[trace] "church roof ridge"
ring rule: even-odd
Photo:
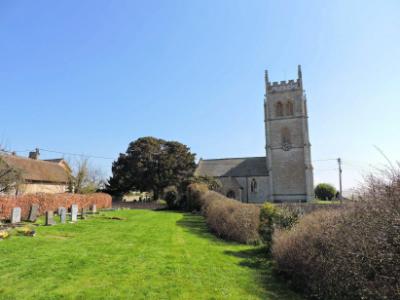
[[[255,156],[253,157],[237,157],[221,158],[215,158],[205,159],[201,159],[201,161],[210,161],[227,160],[244,159],[258,159],[267,157],[265,156]]]

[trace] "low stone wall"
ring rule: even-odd
[[[120,208],[125,209],[142,209],[159,210],[166,209],[168,205],[157,202],[159,201],[139,202],[130,202],[116,201],[113,199],[112,207],[118,209]]]
[[[47,211],[57,211],[58,207],[64,207],[68,209],[70,208],[72,204],[77,204],[79,208],[90,208],[91,205],[96,204],[97,209],[106,208],[112,208],[112,199],[110,195],[102,193],[96,193],[94,194],[89,194],[85,195],[77,194],[30,194],[18,196],[0,196],[0,220],[6,220],[10,219],[12,208],[19,207],[22,209],[22,218],[23,220],[28,218],[29,212],[32,204],[39,204],[39,215],[43,215]]]

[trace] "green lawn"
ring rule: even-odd
[[[0,242],[0,299],[277,299],[301,299],[272,277],[270,263],[259,248],[221,241],[208,233],[202,217],[179,213],[163,211],[159,212],[142,210],[125,210],[104,213],[75,224],[67,224],[50,227],[38,226],[36,238],[13,236],[6,240]],[[119,216],[125,220],[106,219],[110,216]]]

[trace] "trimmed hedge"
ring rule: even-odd
[[[252,244],[260,242],[260,237],[258,232],[259,224],[259,217],[260,209],[256,205],[248,204],[244,204],[235,200],[230,199],[214,191],[210,191],[200,184],[193,184],[188,187],[188,200],[192,208],[200,208],[208,226],[215,235],[221,238],[242,243]]]
[[[288,231],[283,230],[275,232],[272,251],[279,272],[294,285],[294,287],[317,299],[341,299],[345,300],[366,299],[386,299],[391,300],[400,299],[400,176],[383,181],[372,180],[364,189],[363,201],[348,204],[340,209],[320,210],[304,216],[292,230]]]
[[[191,183],[187,188],[187,209],[190,211],[201,211],[202,207],[204,203],[204,199],[203,195],[209,191],[209,189],[207,185],[203,183]]]
[[[73,204],[77,204],[79,208],[90,208],[91,205],[96,204],[98,209],[105,208],[112,208],[112,199],[110,195],[102,193],[96,193],[94,194],[84,194],[86,195],[78,194],[30,194],[19,196],[0,196],[0,219],[5,220],[10,219],[12,208],[16,207],[20,207],[22,211],[22,219],[27,219],[32,204],[39,204],[39,214],[42,215],[49,210],[56,211],[60,207],[68,208]]]

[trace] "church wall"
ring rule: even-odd
[[[268,187],[269,178],[266,176],[260,176],[258,177],[249,177],[248,193],[249,197],[249,203],[263,203],[270,200],[268,198],[269,194]],[[251,193],[251,188],[250,183],[253,178],[256,179],[257,183],[257,187],[256,192]]]
[[[305,175],[304,157],[304,153],[303,149],[298,148],[296,149],[292,149],[289,151],[285,151],[281,149],[272,150],[272,154],[274,159],[272,161],[272,168],[274,172],[273,181],[273,191],[274,195],[288,195],[292,194],[295,195],[306,194]]]
[[[220,177],[219,180],[221,184],[221,189],[220,187],[219,192],[225,196],[228,196],[229,191],[233,191],[236,200],[240,200],[241,191],[240,190],[240,186],[232,180],[234,178],[232,177]],[[234,180],[238,179],[235,176]]]
[[[220,191],[223,195],[227,196],[229,191],[233,191],[235,195],[235,199],[243,202],[256,203],[263,203],[267,201],[269,193],[268,188],[268,184],[269,180],[267,176],[256,176],[252,177],[225,177],[218,178],[222,185]],[[255,192],[251,192],[251,182],[254,177],[257,183],[257,188]],[[234,178],[236,185],[232,180]],[[242,187],[242,190],[239,188]]]

